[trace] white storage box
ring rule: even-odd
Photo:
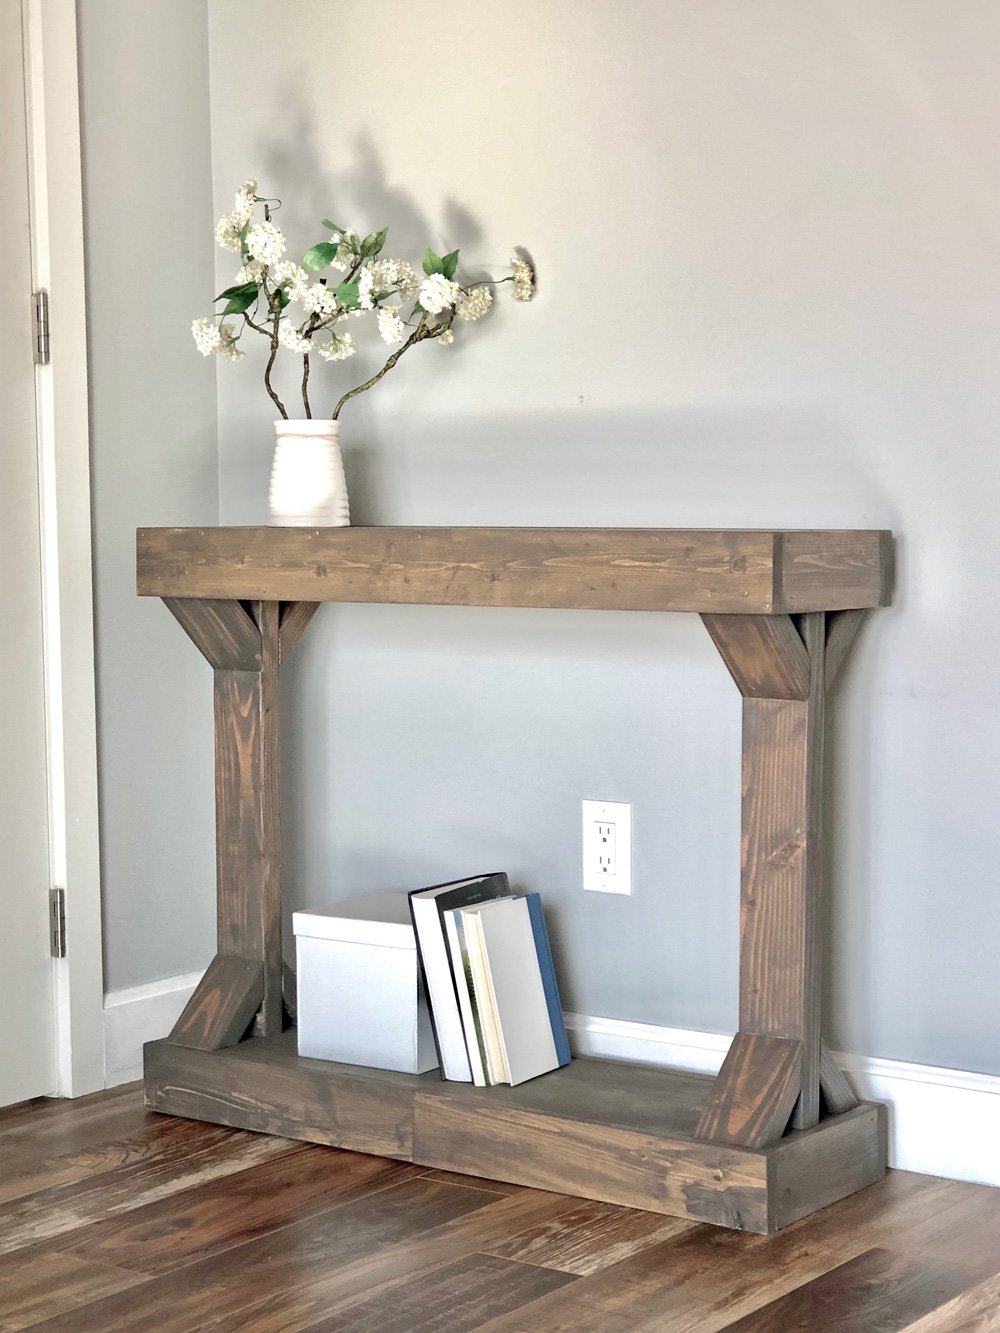
[[[298,1051],[301,1056],[418,1074],[437,1068],[438,1064],[406,893],[373,894],[293,914],[293,930],[296,937]]]

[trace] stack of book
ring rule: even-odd
[[[417,890],[408,895],[443,1078],[486,1086],[502,1083],[516,1085],[569,1063],[570,1055],[540,898],[537,893],[513,894],[506,873],[499,872]]]

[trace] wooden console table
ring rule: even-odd
[[[214,669],[217,854],[218,952],[169,1038],[146,1046],[146,1099],[152,1109],[760,1232],[770,1232],[883,1176],[886,1152],[884,1106],[859,1104],[823,1042],[820,1012],[821,795],[824,709],[827,692],[868,609],[889,604],[892,578],[892,534],[878,531],[647,530],[494,528],[301,528],[139,529],[138,594],[161,598]],[[278,762],[278,671],[322,601],[698,612],[743,696],[743,787],[739,1030],[716,1079],[635,1065],[585,1060],[517,1088],[486,1088],[298,1058],[290,1025],[291,997],[282,963]]]

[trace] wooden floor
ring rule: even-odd
[[[769,1239],[323,1148],[148,1113],[136,1085],[73,1102],[45,1102],[0,1113],[0,1331],[27,1328],[178,1333],[188,1330],[365,1330],[410,1333],[414,1330],[631,1333],[641,1330],[856,1330],[860,1333],[1000,1330],[1000,1190],[900,1172]]]

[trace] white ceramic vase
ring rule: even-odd
[[[350,520],[346,482],[338,439],[338,422],[330,419],[283,420],[274,422],[276,442],[269,488],[268,525],[320,527],[350,525]]]

